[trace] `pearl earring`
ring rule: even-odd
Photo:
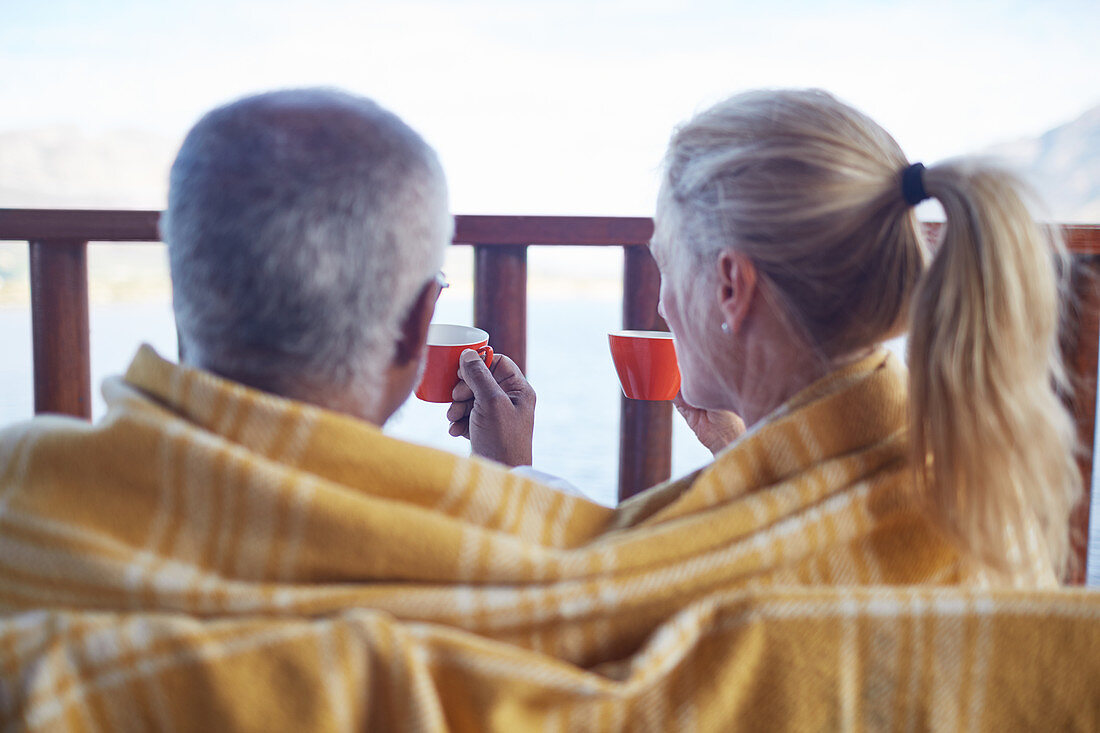
[[[730,326],[726,321],[721,324],[721,329],[725,334],[730,335],[732,334],[732,330]]]

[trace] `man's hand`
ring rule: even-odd
[[[726,411],[701,409],[692,406],[684,401],[682,395],[678,393],[672,400],[675,407],[703,445],[716,455],[722,450],[746,432],[746,427],[742,419],[735,413]]]
[[[474,454],[511,466],[530,465],[532,461],[532,443],[535,400],[535,392],[512,360],[500,354],[494,356],[491,370],[487,368],[479,355],[474,350],[464,350],[459,359],[459,382],[452,394],[453,401],[447,412],[450,435],[470,438]]]

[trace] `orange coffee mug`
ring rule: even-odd
[[[484,330],[467,326],[447,324],[431,324],[428,331],[425,363],[420,383],[415,392],[416,396],[423,401],[438,403],[448,403],[452,401],[452,391],[459,381],[458,371],[460,354],[466,349],[473,349],[481,355],[487,366],[491,367],[493,359],[493,348],[487,345],[489,336]]]
[[[631,399],[656,401],[671,400],[680,389],[680,378],[672,334],[661,331],[633,331],[628,330],[609,333],[610,350],[625,396]]]

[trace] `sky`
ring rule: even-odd
[[[455,213],[650,215],[661,157],[673,126],[710,104],[743,89],[766,86],[821,86],[863,109],[893,133],[912,160],[929,162],[1042,132],[1100,103],[1100,3],[1095,0],[877,2],[870,0],[775,0],[768,2],[681,0],[452,0],[350,1],[204,0],[151,2],[131,0],[0,0],[0,132],[63,125],[90,132],[120,129],[155,132],[175,144],[203,111],[241,95],[271,88],[311,85],[337,86],[372,97],[404,118],[438,149],[450,182]]]

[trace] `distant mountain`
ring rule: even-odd
[[[164,208],[168,170],[179,143],[146,132],[120,131],[92,134],[71,128],[46,128],[33,130],[0,132],[0,207],[146,208]],[[1056,219],[1066,222],[1100,222],[1100,105],[1071,121],[1036,137],[995,146],[983,152],[1005,158],[1035,184]]]
[[[0,207],[107,208],[163,208],[166,201],[168,171],[176,149],[175,143],[149,133],[133,131],[116,131],[92,134],[72,128],[56,127],[0,133]]]
[[[1041,194],[1055,219],[1063,222],[1100,223],[1100,105],[1087,111],[1075,120],[1055,128],[1035,138],[1025,139],[996,146],[986,152],[1003,157],[1024,174]]]

